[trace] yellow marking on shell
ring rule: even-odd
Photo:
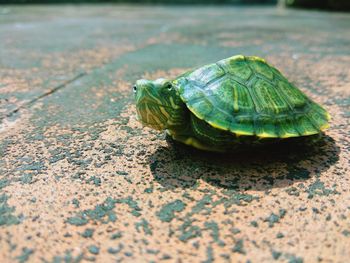
[[[233,60],[240,59],[238,58],[244,59],[244,56],[242,55],[235,55],[230,57],[229,56],[228,60]],[[226,60],[227,59],[222,59],[222,61]]]
[[[227,131],[230,129],[227,127],[221,126],[211,121],[206,120],[204,116],[198,114],[191,106],[187,105],[187,106],[189,109],[198,119],[203,120],[205,121],[213,127],[221,130]]]
[[[228,131],[230,129],[227,127],[225,127],[217,124],[211,121],[207,121],[207,123],[208,123],[213,127],[217,129]]]
[[[304,136],[313,135],[319,133],[318,131],[306,131],[301,134]]]
[[[263,132],[256,135],[260,138],[276,138],[276,135],[274,134]]]
[[[327,111],[326,113],[326,117],[328,121],[331,120],[332,117],[331,116]]]
[[[266,60],[256,56],[251,56],[249,57],[251,60],[260,61],[266,63]]]
[[[198,119],[203,120],[204,120],[204,116],[198,114],[194,109],[194,108],[188,105],[187,106],[188,108]]]
[[[254,133],[245,131],[237,130],[229,130],[237,136],[237,137],[242,136],[250,136],[254,135]]]
[[[278,114],[280,112],[276,104],[274,103],[272,104],[274,105],[273,108],[275,109],[275,113]]]
[[[191,106],[187,105],[187,106],[189,109],[198,119],[203,120],[210,124],[213,127],[221,130],[228,131],[232,132],[234,134],[238,137],[239,136],[253,136],[254,134],[254,132],[249,132],[241,130],[232,130],[228,128],[230,127],[225,127],[218,125],[217,124],[210,121],[205,120],[205,117],[202,116],[197,113]]]
[[[234,101],[233,108],[234,106],[234,111],[237,112],[239,111],[238,101],[238,97],[237,90],[238,89],[234,88]]]
[[[324,124],[320,127],[321,132],[322,131],[329,128],[330,127],[329,123],[326,123]]]
[[[282,135],[281,134],[280,138],[288,138],[295,137],[299,137],[299,134],[291,133],[286,133]]]

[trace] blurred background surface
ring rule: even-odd
[[[350,0],[0,0],[0,4],[35,4],[58,3],[120,3],[143,4],[224,4],[249,5],[256,4],[275,5],[277,4],[281,6],[301,8],[324,9],[334,10],[339,11],[346,11],[350,10]]]

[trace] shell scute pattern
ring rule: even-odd
[[[247,135],[268,138],[284,138],[315,134],[326,128],[330,115],[321,107],[306,97],[303,93],[290,83],[286,79],[278,70],[267,64],[265,60],[255,57],[235,56],[200,68],[179,79],[177,83],[181,98],[193,114],[200,119],[204,120],[212,126],[222,130],[228,130],[237,135]]]
[[[281,97],[279,93],[275,88],[272,83],[262,79],[258,79],[254,84],[252,90],[256,95],[258,99],[257,107],[260,107],[256,110],[262,114],[276,114],[280,113],[287,112],[290,110],[288,103]]]
[[[234,83],[233,88],[234,95],[233,98],[233,104],[234,112],[237,113],[245,114],[249,114],[254,111],[255,108],[254,103],[247,88],[244,86],[238,83]]]
[[[287,83],[286,82],[281,80],[277,80],[276,83],[277,84],[276,86],[277,92],[278,90],[280,94],[284,94],[286,99],[288,100],[290,105],[292,105],[297,108],[299,108],[303,107],[306,103],[307,100],[306,99],[305,95],[291,84]]]
[[[181,92],[183,97],[188,98],[188,102],[194,103],[195,102],[198,100],[202,100],[205,95],[205,94],[202,89],[201,89],[192,83],[187,81],[186,79],[183,79],[178,82],[178,85],[180,85],[180,87],[179,91]]]
[[[275,125],[279,127],[280,134],[278,135],[282,138],[295,137],[299,136],[299,133],[295,126],[295,124],[293,120],[292,119],[284,118],[285,117],[276,119],[275,124]]]
[[[275,121],[271,121],[271,117],[267,115],[258,115],[256,118],[255,122],[259,124],[260,125],[256,125],[255,130],[256,134],[261,135],[259,136],[267,138],[270,137],[278,137],[278,135],[276,129],[274,128],[275,126]]]
[[[261,76],[265,77],[268,80],[272,81],[274,78],[274,74],[271,69],[272,68],[268,66],[264,60],[252,60],[251,64],[250,62],[249,64],[252,69],[258,74]]]
[[[219,78],[225,74],[225,72],[218,65],[214,64],[210,64],[196,70],[189,75],[188,79],[195,82],[200,86],[208,84],[211,81]]]
[[[253,72],[246,62],[244,56],[234,56],[236,57],[232,57],[232,59],[225,59],[218,62],[216,63],[221,67],[225,70],[225,71],[234,76],[239,78],[243,83],[249,79],[253,74]]]
[[[329,123],[324,121],[325,119],[329,120],[330,119],[330,115],[320,106],[316,104],[313,107],[314,111],[310,114],[308,114],[309,117],[315,125],[318,125],[318,128],[321,130],[326,128],[330,125],[327,124]]]
[[[237,134],[238,135],[253,135],[252,131],[254,130],[254,123],[250,115],[238,115],[234,120],[231,124],[229,130],[233,133]]]
[[[187,107],[192,111],[196,111],[196,116],[201,119],[206,119],[207,115],[208,117],[211,112],[212,114],[213,108],[212,104],[208,99],[204,99],[202,100],[197,100],[194,102],[188,102]],[[202,111],[198,112],[195,110],[197,109],[200,108],[201,110]]]
[[[235,89],[229,88],[234,86],[235,85],[233,80],[227,78],[223,80],[218,82],[214,82],[210,85],[208,86],[208,90],[212,92],[214,100],[219,102],[221,106],[221,110],[225,112],[232,112],[234,109],[234,104],[232,103],[232,99],[234,96],[234,90]]]
[[[213,111],[210,115],[212,119],[215,119],[215,121],[209,120],[208,123],[212,126],[221,130],[229,130],[231,122],[232,122],[232,117],[227,114],[224,113],[219,111]]]
[[[315,126],[310,120],[307,115],[303,114],[297,114],[295,118],[296,126],[300,134],[310,135],[313,134],[318,133],[318,127]]]

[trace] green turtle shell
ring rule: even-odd
[[[243,135],[256,136],[264,138],[283,138],[303,136],[316,134],[327,128],[330,115],[319,105],[311,100],[301,91],[291,83],[275,68],[266,63],[266,61],[258,57],[238,55],[202,67],[181,76],[174,81],[179,91],[181,98],[193,114],[200,119],[219,129],[229,131],[237,135]]]

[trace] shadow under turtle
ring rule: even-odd
[[[313,137],[301,137],[282,141],[257,147],[243,148],[231,153],[216,153],[197,150],[172,140],[171,138],[167,137],[168,147],[160,147],[149,157],[150,168],[155,180],[167,189],[185,188],[190,188],[197,187],[200,179],[216,187],[235,190],[246,190],[250,189],[262,191],[277,187],[285,187],[293,184],[297,181],[304,181],[314,176],[318,176],[338,161],[340,150],[333,139],[325,134],[321,134]]]

